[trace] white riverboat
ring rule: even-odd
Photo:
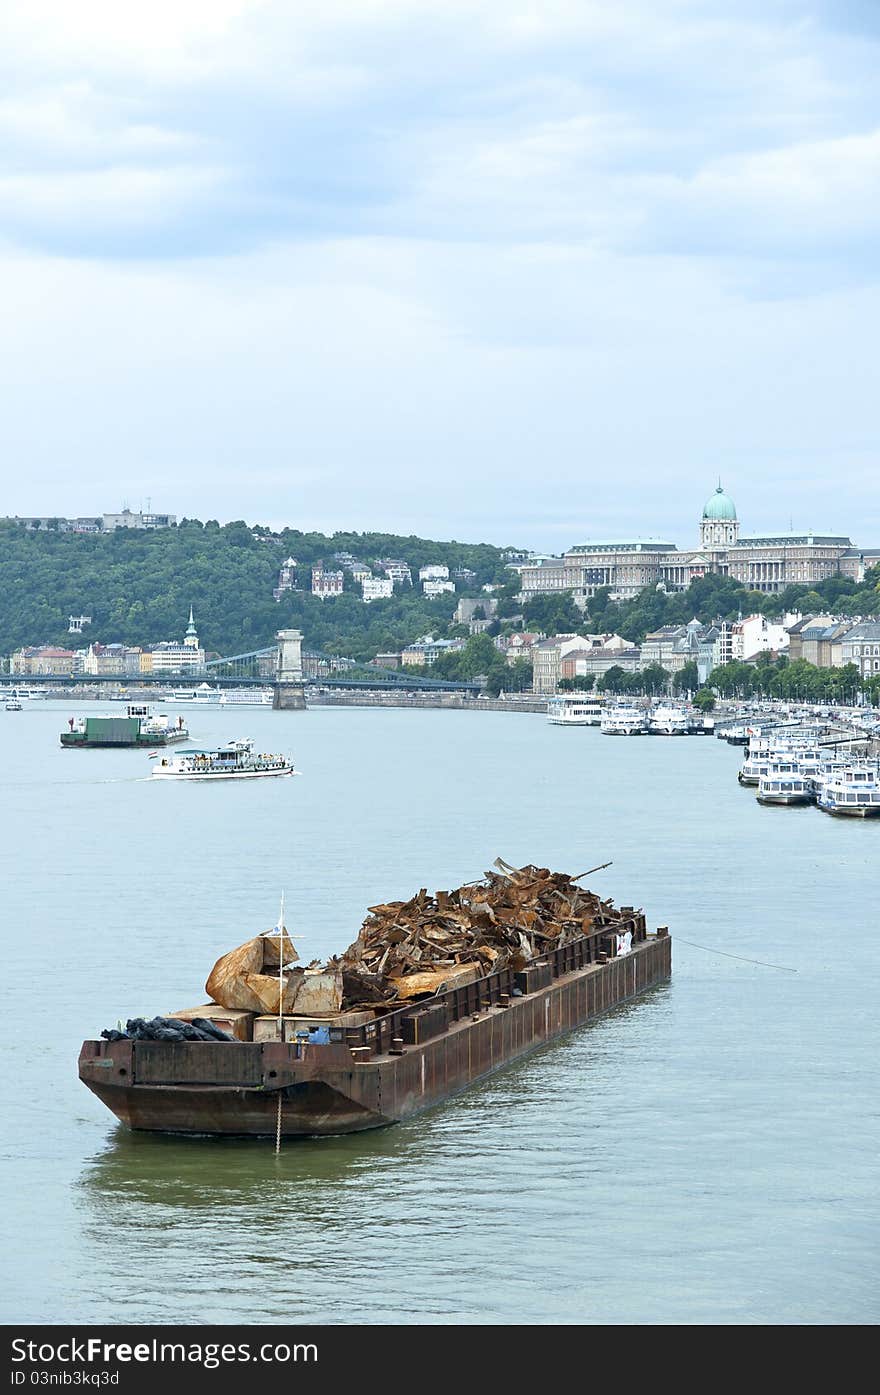
[[[880,777],[877,765],[872,763],[856,763],[830,771],[817,785],[816,803],[820,809],[827,813],[845,817],[880,817]]]
[[[649,730],[651,734],[660,735],[688,735],[691,729],[691,717],[685,705],[668,702],[661,702],[651,710],[649,717]]]
[[[23,711],[23,705],[21,701],[14,692],[8,697],[8,698],[5,704],[5,711]]]
[[[567,726],[599,726],[605,705],[604,699],[599,696],[582,695],[577,697],[569,696],[552,698],[547,703],[547,719],[551,724]]]
[[[815,795],[813,777],[800,774],[796,760],[777,760],[769,763],[767,771],[759,776],[756,798],[762,805],[805,805],[813,802]]]
[[[251,739],[236,739],[214,750],[186,750],[154,760],[152,776],[167,779],[175,778],[192,780],[233,779],[246,779],[293,775],[297,773],[288,757],[280,754],[255,753]]]
[[[24,705],[37,701],[46,700],[48,696],[48,689],[19,684],[6,691],[8,701],[18,703],[18,706],[6,710],[23,710]]]
[[[165,697],[170,701],[189,703],[201,707],[246,706],[271,707],[273,703],[273,692],[271,688],[254,688],[222,689],[203,683],[196,687],[172,689]]]
[[[632,704],[621,703],[608,707],[602,713],[600,728],[603,734],[616,734],[628,736],[647,732],[648,728],[647,718],[644,709]]]

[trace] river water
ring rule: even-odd
[[[0,1254],[0,1320],[45,1323],[875,1323],[880,1316],[877,1099],[880,824],[833,820],[812,809],[764,809],[734,779],[741,752],[714,739],[609,739],[593,729],[561,729],[532,714],[319,708],[300,714],[253,710],[189,713],[195,745],[252,735],[259,749],[291,751],[303,775],[292,780],[210,786],[151,782],[142,751],[62,751],[57,735],[77,706],[55,701],[0,715],[0,767],[4,775],[1,1117],[5,1236]],[[612,860],[588,885],[619,903],[645,907],[650,927],[668,923],[673,939],[672,981],[410,1122],[356,1137],[286,1144],[277,1159],[271,1143],[171,1139],[128,1133],[76,1078],[80,1041],[131,1015],[154,1015],[205,1001],[204,980],[217,955],[275,922],[281,888],[304,961],[343,949],[355,936],[368,904],[472,880],[498,857],[574,872]]]

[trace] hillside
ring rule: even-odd
[[[192,604],[201,641],[207,650],[227,655],[269,645],[280,626],[302,628],[307,646],[367,659],[382,649],[397,649],[426,632],[446,629],[460,594],[476,594],[484,583],[510,579],[500,549],[486,544],[464,544],[382,534],[337,533],[332,536],[288,530],[278,534],[237,521],[223,526],[184,519],[178,527],[153,531],[120,530],[96,535],[29,531],[13,523],[0,523],[0,654],[9,654],[19,646],[46,643],[78,648],[92,641],[145,645],[181,636]],[[413,568],[417,585],[396,592],[392,598],[363,605],[360,588],[346,572],[344,595],[322,601],[309,593],[310,567],[322,559],[329,568],[334,552],[347,552],[368,564],[379,558],[400,558]],[[417,568],[433,562],[472,569],[476,577],[456,592],[426,601],[418,585]],[[281,562],[291,555],[297,560],[300,590],[285,593],[277,604],[272,595]],[[68,615],[91,614],[93,623],[79,636],[68,635]]]

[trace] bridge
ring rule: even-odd
[[[274,706],[295,709],[305,707],[305,691],[310,687],[346,690],[394,690],[452,692],[478,694],[481,690],[479,683],[449,681],[377,667],[317,651],[303,651],[301,632],[294,630],[278,631],[276,645],[207,661],[203,672],[197,675],[176,673],[110,674],[75,674],[3,675],[3,687],[52,685],[67,688],[89,685],[137,688],[190,689],[204,683],[221,688],[243,687],[274,688]]]

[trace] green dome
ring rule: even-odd
[[[719,481],[716,491],[706,503],[704,507],[702,517],[707,520],[728,521],[736,521],[736,513],[734,503],[724,491]]]

